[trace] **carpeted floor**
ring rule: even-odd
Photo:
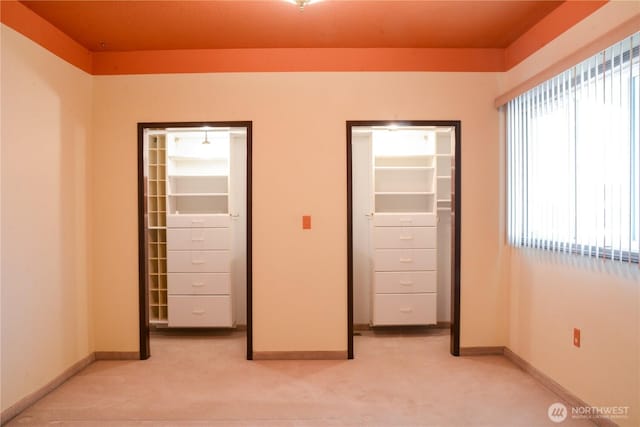
[[[9,426],[27,425],[118,426],[146,425],[177,426],[191,425],[216,426],[554,426],[547,415],[548,406],[560,399],[502,356],[451,357],[448,352],[449,336],[438,332],[426,334],[380,334],[367,331],[355,337],[355,360],[346,361],[245,361],[245,333],[219,334],[215,336],[153,336],[152,341],[152,357],[146,361],[100,361],[92,364],[10,422]],[[562,426],[592,426],[589,421],[568,418]]]

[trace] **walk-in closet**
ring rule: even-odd
[[[140,126],[141,147],[140,182],[143,195],[141,202],[142,223],[141,260],[144,268],[141,272],[141,289],[144,293],[145,322],[150,333],[188,334],[245,330],[247,323],[247,252],[250,235],[247,189],[249,125],[231,126],[208,124],[198,126],[175,124],[167,126],[149,124]]]
[[[351,192],[351,224],[353,303],[353,326],[356,331],[396,331],[440,329],[448,330],[452,321],[451,303],[453,254],[454,183],[456,131],[455,126],[400,125],[389,124],[350,126]]]

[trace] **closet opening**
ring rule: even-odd
[[[348,339],[348,358],[354,358],[354,335],[369,334],[377,335],[396,334],[449,334],[449,352],[458,357],[460,344],[460,327],[461,147],[461,121],[422,121],[347,121],[347,167]]]
[[[139,250],[139,328],[140,360],[151,357],[151,336],[195,336],[202,338],[232,337],[236,340],[246,329],[246,359],[252,359],[252,197],[252,122],[165,122],[161,123],[138,123],[138,208]]]

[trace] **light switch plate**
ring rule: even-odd
[[[311,216],[309,215],[304,215],[302,218],[302,228],[305,229],[311,229]]]

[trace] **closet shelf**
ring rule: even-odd
[[[432,166],[375,166],[375,169],[380,171],[381,170],[396,170],[400,171],[411,170],[431,170],[435,168]]]
[[[228,177],[228,173],[224,172],[226,173],[212,174],[169,174],[168,177],[171,178],[189,178],[187,179],[201,178],[205,179],[210,178],[226,178]]]
[[[195,160],[196,161],[221,161],[226,163],[229,160],[225,157],[205,157],[177,155],[169,155],[166,157],[170,160],[176,160],[181,161],[179,160],[191,161]]]
[[[373,193],[377,196],[378,195],[433,195],[436,193],[432,192],[402,192],[398,191],[400,192],[377,192]]]
[[[168,194],[168,196],[173,197],[212,197],[210,196],[217,197],[228,197],[228,193],[170,193],[172,194]]]

